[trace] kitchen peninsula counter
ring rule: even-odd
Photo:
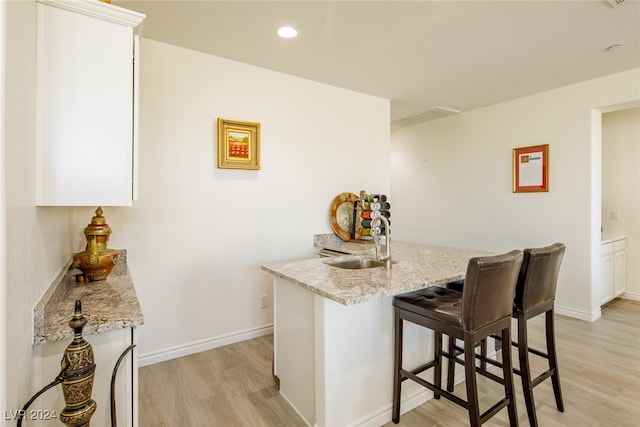
[[[318,258],[263,264],[262,269],[280,278],[288,280],[315,293],[344,305],[351,305],[422,289],[429,286],[443,284],[464,278],[468,261],[471,257],[488,254],[486,252],[406,242],[391,241],[392,267],[390,271],[380,267],[356,270],[339,268],[326,264],[355,256],[375,257],[375,249],[373,243],[340,242],[327,238],[323,240],[316,237],[315,246],[345,253],[341,258]],[[379,249],[384,251],[384,245],[380,244]]]
[[[261,268],[274,276],[274,374],[280,379],[280,392],[310,425],[319,427],[352,426],[377,427],[391,421],[393,378],[393,296],[464,278],[469,258],[488,253],[478,251],[395,241],[391,240],[392,269],[386,271],[384,267],[355,270],[338,268],[327,264],[341,258],[318,258],[268,263]],[[404,364],[409,367],[423,364],[433,352],[433,335],[421,327],[408,323],[404,327]],[[355,255],[374,256],[374,243],[340,242],[323,235],[314,237],[314,246],[350,257]],[[409,381],[402,389],[402,412],[414,408],[432,397],[433,393]]]

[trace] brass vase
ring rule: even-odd
[[[92,238],[89,249],[79,253],[74,256],[74,263],[76,267],[80,269],[87,280],[91,282],[106,280],[109,274],[117,262],[119,254],[119,251],[111,250],[98,251],[96,238]]]
[[[101,281],[106,279],[118,260],[119,252],[115,250],[111,250],[107,248],[107,243],[112,229],[106,224],[102,209],[98,207],[95,212],[96,214],[84,230],[87,243],[84,251],[74,254],[74,265],[81,270],[88,281]]]

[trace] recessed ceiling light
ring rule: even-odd
[[[278,29],[277,32],[278,35],[283,38],[292,38],[297,36],[297,31],[295,28],[288,26],[283,26]]]

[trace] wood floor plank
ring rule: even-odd
[[[270,335],[141,368],[139,374],[139,427],[251,427],[258,426],[281,427],[305,427],[305,422],[278,392],[278,388],[271,375],[273,337]],[[534,389],[538,420],[541,427],[573,426],[578,427],[635,427],[640,425],[640,302],[618,299],[604,306],[601,318],[592,323],[556,315],[556,333],[561,381],[565,406],[565,413],[557,411],[550,381],[546,381]],[[467,415],[463,409],[445,399],[433,399],[401,416],[399,427],[461,427],[469,425]],[[488,407],[500,394],[500,386],[481,376],[478,380],[482,407]],[[544,350],[545,342],[543,317],[529,320],[529,341],[531,346]],[[515,376],[518,417],[521,426],[529,426],[519,377]],[[505,409],[483,425],[490,427],[508,427],[508,417]],[[533,373],[545,371],[546,360],[532,357]],[[454,392],[464,398],[464,384],[458,384]],[[383,427],[394,427],[394,423],[388,422]]]

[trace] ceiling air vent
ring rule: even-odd
[[[391,121],[391,130],[396,129],[438,119],[448,116],[460,113],[462,111],[441,107],[434,107],[423,112],[401,118]]]
[[[613,7],[620,7],[626,4],[629,0],[607,0],[608,3]]]

